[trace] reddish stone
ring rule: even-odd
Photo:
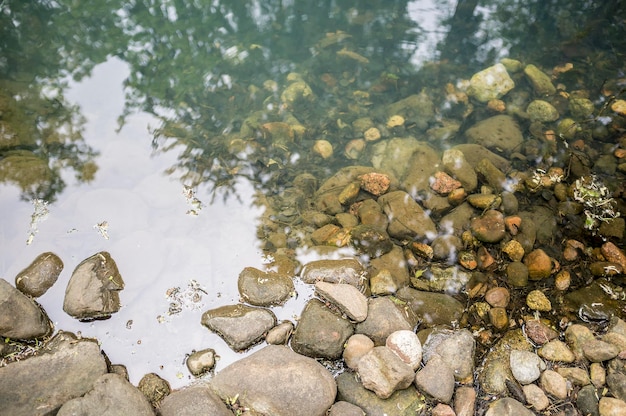
[[[525,324],[525,333],[533,342],[537,344],[542,345],[549,341],[558,337],[560,335],[556,331],[541,322],[541,321],[532,319],[534,320],[528,320]]]
[[[506,288],[500,287],[496,287],[489,290],[485,295],[485,301],[493,307],[497,307],[506,308],[510,300],[510,296],[509,292]]]
[[[376,196],[379,196],[387,192],[389,188],[391,183],[390,179],[387,175],[380,173],[373,172],[371,173],[365,174],[360,177],[361,182],[360,187],[364,190]]]
[[[434,174],[434,180],[431,181],[430,186],[432,190],[441,195],[447,195],[454,190],[462,187],[462,184],[457,180],[453,178],[445,172],[439,171]]]

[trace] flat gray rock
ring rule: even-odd
[[[508,115],[497,115],[478,122],[465,132],[469,143],[475,143],[483,146],[491,150],[502,152],[507,154],[518,149],[523,141],[523,136],[519,127],[514,118]]]
[[[376,345],[384,345],[388,336],[392,333],[399,330],[412,330],[416,322],[412,322],[407,316],[412,316],[410,310],[401,310],[402,307],[397,305],[388,297],[368,298],[368,314],[367,319],[356,326],[356,333],[364,334],[373,340]]]
[[[60,332],[51,339],[47,345],[38,355],[0,367],[0,402],[2,406],[1,411],[5,414],[15,416],[28,416],[53,414],[67,401],[81,396],[91,390],[96,380],[107,372],[107,365],[98,345],[94,340],[86,339],[78,340],[72,333]]]
[[[241,304],[224,306],[204,312],[201,319],[201,323],[210,330],[221,336],[224,340],[233,350],[238,351],[244,350],[259,342],[263,337],[265,333],[275,326],[276,322],[276,318],[273,312],[267,309],[249,306]]]
[[[201,415],[224,416],[232,416],[233,414],[216,394],[213,392],[208,384],[197,384],[173,392],[162,401],[159,411],[161,416],[194,416]]]
[[[452,322],[457,321],[461,318],[464,308],[462,304],[451,296],[444,294],[423,291],[419,291],[408,287],[404,287],[398,291],[396,295],[400,299],[408,302],[409,306],[418,318],[423,320],[428,327],[439,325],[450,325]]]
[[[25,295],[14,287],[4,279],[0,279],[0,336],[15,339],[33,339],[42,337],[48,335],[52,332],[52,324],[45,313],[32,299]]]
[[[63,405],[56,416],[72,416],[76,415],[87,416],[124,416],[128,415],[141,416],[150,416],[155,414],[152,407],[144,395],[134,386],[122,377],[116,374],[104,374],[97,379],[94,384],[92,389],[82,397],[77,398],[70,400]]]
[[[291,277],[287,274],[272,272],[267,272],[251,267],[246,267],[240,274],[238,278],[238,289],[241,296],[244,301],[252,305],[261,306],[281,305],[290,297],[295,293],[294,285]]]
[[[406,363],[388,347],[384,346],[380,346],[374,348],[360,359],[357,365],[357,370],[364,387],[375,392],[377,396],[383,399],[389,398],[395,391],[404,389],[410,386],[414,378],[414,373],[412,367]]]
[[[438,355],[434,355],[422,369],[418,371],[415,377],[415,384],[419,391],[423,392],[444,403],[450,403],[454,392],[455,382],[454,373]]]
[[[346,340],[353,334],[354,330],[353,326],[350,322],[328,308],[322,302],[317,299],[312,299],[306,304],[292,338],[291,345],[294,351],[300,354],[310,357],[320,358],[337,359],[341,357]]]
[[[325,414],[335,400],[337,388],[332,374],[315,360],[298,354],[286,346],[270,345],[231,365],[218,373],[210,382],[212,389],[224,400],[237,397],[240,405],[258,413],[279,416],[320,416]]]
[[[453,372],[455,379],[459,381],[466,381],[473,376],[474,364],[475,341],[470,330],[464,329],[451,331],[451,330],[440,329],[432,332],[427,339],[423,346],[423,356],[424,362],[428,362],[434,356],[439,356]]]
[[[337,399],[341,401],[346,401],[356,405],[362,409],[368,415],[378,415],[413,416],[418,414],[423,410],[424,404],[424,396],[419,393],[412,385],[405,389],[396,391],[387,399],[381,399],[372,391],[366,389],[359,381],[355,373],[346,371],[337,376],[336,380],[338,391]]]
[[[316,282],[315,289],[320,296],[329,301],[336,306],[353,321],[360,322],[366,319],[368,310],[367,299],[356,287],[348,284],[335,284],[324,282]]]
[[[366,281],[366,271],[363,267],[360,262],[352,258],[335,260],[318,260],[307,263],[303,268],[301,274],[301,280],[306,283],[313,284],[318,281],[322,281],[332,283],[344,283],[353,285],[359,289],[363,288]]]

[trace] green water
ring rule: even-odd
[[[261,264],[264,243],[255,240],[259,210],[252,206],[254,192],[273,197],[305,170],[322,180],[343,166],[369,163],[365,153],[346,158],[345,149],[358,135],[352,123],[365,117],[385,125],[384,106],[421,91],[432,95],[436,113],[426,126],[408,124],[403,133],[424,139],[427,129],[445,124],[445,118],[461,118],[460,109],[446,102],[446,88],[507,56],[549,69],[567,62],[574,63],[569,79],[596,101],[606,79],[624,78],[626,8],[621,1],[388,1],[156,1],[0,0],[0,237],[0,277],[10,280],[44,249],[60,253],[67,266],[55,290],[40,299],[59,327],[114,340],[115,360],[129,364],[132,354],[153,354],[154,359],[137,367],[134,377],[164,366],[178,375],[182,356],[193,348],[216,347],[226,356],[225,346],[199,326],[198,311],[190,311],[190,326],[198,333],[172,345],[160,343],[167,337],[174,338],[187,331],[180,325],[150,342],[158,312],[168,309],[163,294],[169,286],[185,286],[190,278],[202,281],[220,301],[212,300],[205,306],[236,301],[235,277],[243,267]],[[126,309],[106,323],[80,325],[63,316],[58,305],[71,270],[81,260],[102,249],[110,250],[129,286],[122,298]],[[39,224],[31,243],[27,244],[35,198],[49,202],[49,218]],[[204,206],[195,223],[184,213],[192,208],[180,194],[183,185],[193,188]],[[325,160],[312,150],[319,139],[332,143],[333,155]],[[311,90],[291,98],[287,87],[301,81]],[[108,240],[97,234],[92,226],[106,220],[110,225]],[[285,319],[300,312],[297,305],[283,309]],[[130,318],[136,324],[130,336],[125,328]],[[176,356],[158,355],[162,349],[176,350]]]

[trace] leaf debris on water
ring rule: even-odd
[[[48,207],[48,201],[41,199],[33,199],[32,203],[34,207],[34,211],[31,218],[29,233],[26,244],[29,245],[31,244],[34,238],[35,234],[39,231],[37,225],[39,222],[44,221],[47,217],[49,213]]]
[[[183,192],[182,192],[186,199],[187,203],[191,208],[186,213],[187,215],[191,215],[195,216],[199,215],[199,211],[203,208],[203,203],[199,199],[195,197],[195,191],[192,186],[183,185]]]
[[[190,279],[187,288],[175,287],[168,288],[165,294],[166,298],[169,303],[168,311],[164,314],[157,316],[158,323],[163,323],[167,321],[166,316],[170,316],[179,314],[185,309],[197,310],[201,309],[204,305],[202,302],[203,294],[208,294],[205,288],[195,279]]]
[[[93,226],[102,236],[104,238],[108,240],[109,239],[108,230],[108,223],[107,221],[103,221]]]

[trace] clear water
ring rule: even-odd
[[[134,383],[146,372],[156,372],[178,387],[190,380],[184,365],[185,355],[195,349],[214,348],[221,357],[217,370],[239,358],[224,342],[199,324],[203,310],[238,301],[237,276],[245,266],[263,267],[263,242],[256,237],[263,208],[256,203],[255,194],[276,195],[299,171],[313,172],[321,180],[341,166],[357,163],[340,156],[347,139],[336,126],[347,110],[363,113],[436,84],[454,83],[506,56],[549,66],[573,60],[594,75],[589,85],[599,87],[604,73],[615,75],[615,63],[623,53],[623,20],[615,19],[598,22],[588,16],[611,17],[619,2],[593,6],[581,1],[479,2],[471,14],[454,17],[456,1],[352,1],[107,1],[92,2],[0,1],[4,43],[0,44],[0,75],[3,100],[13,96],[13,108],[2,107],[0,159],[17,149],[30,151],[42,158],[53,171],[53,186],[44,180],[29,188],[5,177],[0,185],[0,277],[10,281],[41,252],[54,251],[66,266],[55,286],[39,299],[57,328],[97,337],[113,362],[127,365]],[[126,283],[122,310],[107,321],[79,323],[62,312],[64,289],[77,263],[101,250],[110,251]],[[237,153],[232,142],[251,113],[264,112],[260,122],[281,121],[280,98],[290,72],[298,72],[314,86],[318,101],[298,114],[311,136],[293,143],[270,143],[258,133]],[[172,287],[186,288],[193,278],[206,290],[201,303],[159,322],[170,306],[165,292]],[[299,297],[274,310],[279,319],[295,319],[311,289],[298,285]],[[336,157],[324,162],[310,151],[315,138],[337,140]],[[37,223],[32,243],[27,245],[35,197],[49,201],[47,218]],[[183,185],[191,186],[203,206],[195,216],[187,212],[193,208],[183,193]],[[337,59],[342,47],[368,60],[365,65],[356,58]],[[364,100],[354,99],[356,91],[374,91]],[[106,220],[108,239],[94,227]],[[86,180],[94,163],[99,168],[92,180]],[[61,138],[52,138],[46,128],[52,126]],[[333,95],[323,84],[337,82]],[[276,93],[266,82],[276,82]],[[79,117],[86,119],[81,132]]]

